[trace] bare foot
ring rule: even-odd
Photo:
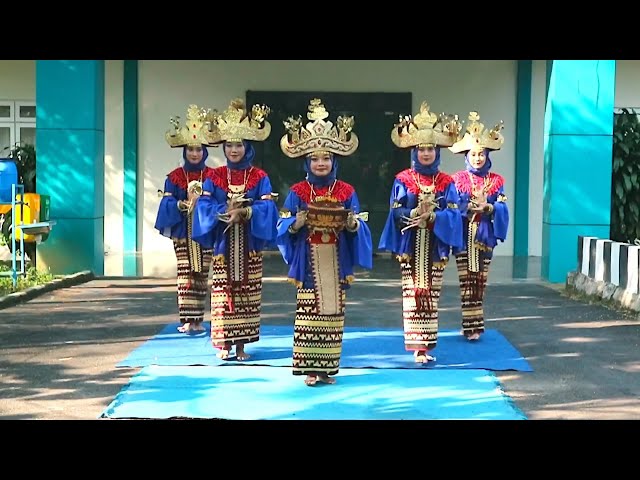
[[[178,326],[178,331],[182,333],[195,333],[205,331],[205,328],[202,326],[201,322],[195,323],[185,322],[184,324],[179,327]]]
[[[222,349],[218,351],[219,352],[215,355],[219,358],[223,360],[225,360],[228,358],[230,351],[225,349]]]
[[[236,357],[238,361],[242,361],[247,359],[251,356],[245,352],[244,349],[244,345],[239,343],[236,347]]]
[[[427,352],[423,350],[419,350],[414,352],[415,362],[418,363],[427,363],[430,361],[435,361],[436,357],[431,356],[427,354]]]
[[[308,375],[305,380],[305,384],[308,386],[313,386],[317,383],[318,379],[317,375]]]
[[[477,331],[470,334],[467,333],[463,330],[461,330],[461,334],[465,336],[467,340],[472,341],[474,341],[479,339],[481,334],[478,332]]]
[[[330,377],[327,375],[319,375],[318,377],[318,381],[329,384],[335,384],[336,382],[335,378]]]

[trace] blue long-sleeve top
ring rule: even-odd
[[[492,256],[492,251],[499,241],[504,242],[507,235],[509,220],[509,214],[508,207],[506,202],[507,198],[504,192],[504,179],[500,174],[489,173],[484,177],[479,176],[465,170],[454,173],[453,177],[456,189],[460,198],[460,210],[463,220],[463,226],[462,245],[454,249],[454,255],[467,250],[467,234],[469,226],[468,208],[470,199],[472,195],[472,190],[480,190],[485,189],[487,194],[487,202],[493,206],[493,212],[476,214],[475,218],[479,221],[476,237],[476,242],[489,249],[485,249],[487,256]]]
[[[271,196],[272,190],[271,182],[266,172],[257,167],[250,167],[244,170],[228,170],[226,165],[215,169],[212,177],[204,182],[203,189],[204,193],[198,200],[194,209],[193,232],[192,239],[206,248],[213,248],[213,255],[226,255],[229,232],[224,233],[229,224],[219,220],[218,215],[227,212],[227,206],[229,188],[228,184],[229,176],[233,185],[241,185],[246,181],[245,198],[252,199],[248,206],[252,207],[252,214],[246,224],[248,236],[248,251],[260,252],[265,249],[266,245],[275,241],[278,216],[278,208]]]
[[[425,187],[435,185],[435,194],[437,205],[435,211],[435,221],[428,228],[433,231],[435,243],[431,259],[435,262],[448,258],[452,247],[461,247],[462,227],[462,220],[460,211],[458,207],[459,199],[452,177],[445,173],[439,172],[434,175],[422,175],[410,169],[406,169],[396,175],[390,195],[390,210],[379,243],[379,249],[389,251],[400,256],[413,256],[416,236],[416,228],[409,229],[402,234],[401,230],[406,226],[402,217],[410,217],[410,211],[418,206],[418,197],[421,192],[420,185]]]
[[[288,228],[295,223],[297,213],[301,210],[306,210],[313,194],[320,196],[328,194],[329,187],[314,187],[313,193],[307,181],[303,181],[292,186],[283,206],[281,217],[278,221],[276,242],[285,262],[289,267],[288,275],[289,280],[301,288],[313,288],[314,284],[310,261],[310,246],[307,240],[309,233],[308,227],[304,226],[297,232],[291,233]],[[339,281],[343,289],[347,289],[354,278],[354,269],[357,265],[363,268],[372,269],[373,255],[371,232],[366,222],[359,220],[359,225],[356,231],[352,232],[343,229],[338,234],[337,245],[338,253]],[[360,213],[360,205],[356,192],[350,184],[337,180],[330,194],[347,209],[351,209],[355,213]]]
[[[187,200],[187,191],[188,183],[194,180],[202,181],[203,182],[213,177],[214,169],[206,166],[202,170],[186,172],[182,167],[178,167],[168,174],[165,180],[163,196],[160,201],[156,221],[154,226],[160,233],[160,234],[169,238],[182,239],[187,239],[187,213],[179,210],[177,206],[179,201]]]

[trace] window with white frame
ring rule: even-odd
[[[0,158],[7,157],[16,144],[28,144],[35,145],[36,137],[36,105],[34,101],[11,100],[0,100]]]

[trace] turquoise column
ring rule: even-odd
[[[513,231],[514,237],[513,272],[513,278],[526,278],[528,274],[528,266],[529,246],[528,242],[529,232],[529,194],[530,172],[531,99],[532,91],[532,60],[519,60],[517,64],[517,92],[515,138],[515,182],[513,188],[512,218],[514,223]]]
[[[138,154],[138,60],[124,60],[124,79],[123,92],[124,122],[124,142],[123,163],[124,176],[123,199],[123,276],[138,276],[141,271],[138,252],[140,251],[137,215],[137,196],[138,188],[137,184]]]
[[[613,129],[613,113],[615,94],[615,60],[555,60],[547,62],[547,97],[545,115],[545,154],[543,198],[542,276],[549,282],[557,283],[565,281],[567,273],[576,268],[577,248],[577,239],[579,235],[609,238],[610,224]]]
[[[39,267],[49,267],[54,274],[67,274],[91,269],[96,275],[103,275],[104,267],[103,225],[104,221],[104,60],[38,60],[36,64],[37,144],[37,183],[38,193],[50,196],[51,202],[50,217],[57,222],[47,240],[38,247]]]

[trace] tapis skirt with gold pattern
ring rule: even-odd
[[[434,349],[437,343],[439,321],[438,307],[444,272],[448,259],[442,259],[437,262],[432,261],[432,253],[435,248],[432,230],[420,228],[416,230],[414,252],[413,256],[404,255],[399,258],[401,267],[402,289],[403,321],[405,349],[409,351],[422,351]]]
[[[191,323],[198,324],[204,320],[205,306],[208,290],[208,277],[212,256],[212,249],[206,249],[191,240],[191,217],[188,221],[188,239],[172,239],[177,262],[177,295],[180,324]]]
[[[466,251],[456,256],[457,268],[461,295],[462,325],[463,335],[469,336],[475,333],[481,333],[485,332],[483,305],[491,258],[488,252],[488,247],[475,240],[478,227],[478,222],[469,222],[467,230],[467,247]]]
[[[293,375],[334,375],[338,373],[342,349],[342,341],[344,328],[345,292],[339,280],[337,238],[335,234],[320,233],[309,236],[310,254],[310,261],[315,288],[309,289],[299,287],[297,291],[297,306],[294,325],[293,368]]]
[[[211,341],[215,348],[229,350],[231,346],[240,343],[250,343],[259,341],[261,308],[261,300],[263,269],[263,257],[262,252],[248,252],[248,239],[247,230],[244,224],[234,224],[229,230],[226,255],[220,255],[213,258],[211,296]]]

